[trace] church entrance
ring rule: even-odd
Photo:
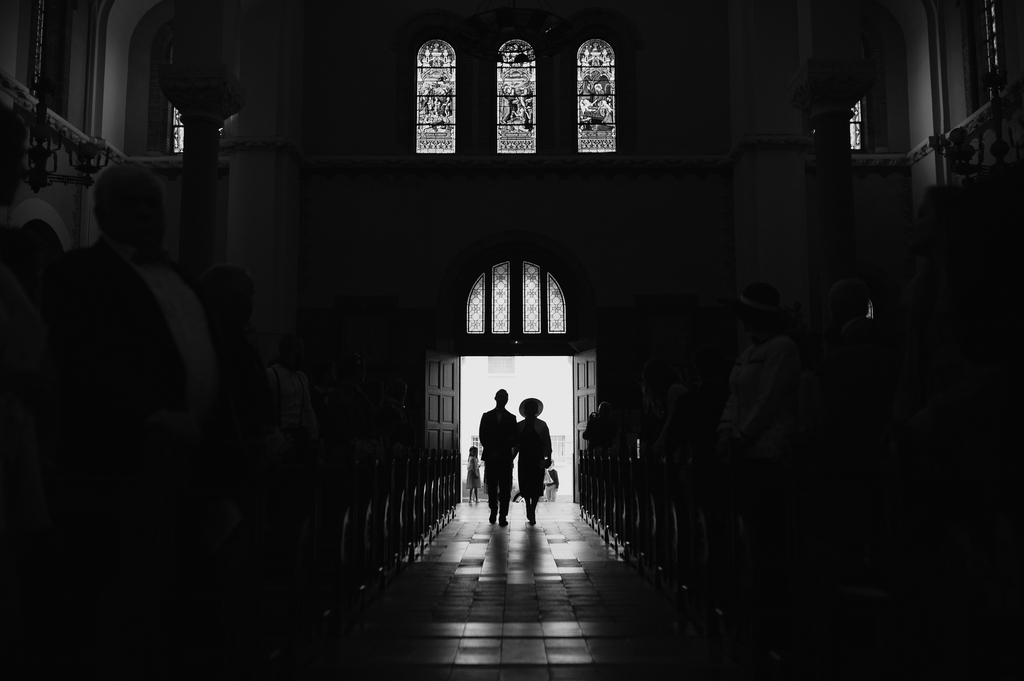
[[[463,482],[463,499],[469,499],[464,482],[470,447],[479,445],[478,427],[482,413],[494,409],[494,394],[504,388],[510,397],[507,409],[519,418],[519,405],[526,398],[535,397],[545,405],[540,418],[547,422],[552,439],[552,459],[559,478],[557,501],[578,501],[577,458],[585,443],[581,437],[589,415],[597,409],[596,349],[573,354],[541,355],[492,355],[474,354],[456,355],[431,351],[426,352],[425,401],[425,444],[428,449],[458,449],[461,454],[461,478]],[[486,499],[486,489],[480,489],[481,502]]]
[[[462,356],[461,361],[461,429],[460,448],[465,472],[471,445],[479,447],[478,431],[481,414],[494,408],[494,395],[500,389],[505,389],[509,395],[508,410],[520,420],[519,404],[530,396],[538,399],[545,405],[539,418],[547,423],[552,439],[552,459],[559,478],[558,501],[572,501],[574,494],[573,463],[574,459],[573,356],[555,356]],[[514,486],[518,486],[518,469],[513,474]],[[487,493],[481,490],[481,501]],[[464,499],[469,497],[464,490]]]

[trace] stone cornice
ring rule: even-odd
[[[11,97],[16,105],[33,116],[32,123],[25,122],[30,125],[35,123],[34,116],[35,108],[38,101],[31,93],[29,88],[5,71],[0,68],[0,91]],[[92,142],[93,138],[85,133],[51,110],[47,108],[46,123],[66,140],[75,145]],[[126,157],[119,149],[108,144],[107,148],[110,152],[110,160],[114,163],[120,163],[125,161]]]
[[[180,63],[161,64],[159,68],[159,78],[161,88],[173,106],[180,111],[183,120],[194,119],[210,120],[221,125],[225,119],[238,112],[244,104],[245,95],[238,77],[225,63],[196,63],[184,62]]]
[[[802,150],[806,151],[813,148],[814,141],[813,137],[804,135],[790,135],[753,134],[742,136],[734,145],[726,157],[730,163],[735,163],[746,151],[761,149],[779,150],[783,149]]]
[[[567,169],[592,170],[645,170],[701,168],[731,168],[731,163],[728,156],[635,156],[581,155],[548,156],[543,155],[516,155],[463,156],[442,155],[378,156],[307,156],[304,164],[311,169],[354,169],[399,170],[403,169],[474,170],[502,169],[536,171]]]

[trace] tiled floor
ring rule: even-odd
[[[486,502],[479,504],[459,504],[457,518],[446,527],[421,560],[407,570],[366,608],[362,622],[339,639],[328,640],[325,651],[302,676],[303,680],[358,680],[532,681],[636,678],[644,681],[662,679],[745,679],[736,666],[710,653],[705,640],[689,633],[672,605],[616,556],[580,517],[578,506],[570,503],[539,504],[536,527],[526,524],[524,505],[514,503],[508,528],[489,524]]]

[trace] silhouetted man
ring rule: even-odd
[[[208,310],[200,285],[181,271],[161,249],[165,223],[163,188],[157,177],[141,166],[122,164],[101,172],[93,189],[94,210],[102,237],[92,246],[67,253],[49,265],[43,277],[42,310],[53,355],[61,375],[59,447],[56,472],[55,521],[73,544],[74,568],[62,577],[74,592],[75,640],[67,643],[85,646],[68,654],[70,659],[91,657],[100,666],[89,670],[107,678],[133,677],[155,662],[156,648],[165,645],[181,651],[180,663],[211,663],[216,655],[218,595],[212,591],[211,557],[237,520],[226,516],[215,526],[205,525],[205,498],[213,502],[229,493],[224,487],[210,487],[210,472],[230,474],[225,458],[239,435],[230,414],[237,409],[232,356],[225,351],[220,320]],[[182,504],[175,516],[173,539],[161,536],[164,498]],[[177,578],[150,588],[170,568]],[[171,483],[183,479],[189,501]],[[169,541],[176,567],[166,564],[169,547]]]
[[[500,511],[500,523],[503,527],[508,524],[507,518],[511,494],[513,461],[515,456],[514,449],[518,436],[516,417],[505,408],[508,402],[508,393],[503,388],[495,394],[496,408],[482,415],[478,433],[483,450],[482,460],[486,463],[488,502],[490,513],[489,522],[494,523]]]

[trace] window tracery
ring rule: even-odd
[[[610,44],[600,38],[584,41],[577,53],[577,123],[578,151],[582,153],[614,152],[616,148],[615,67],[615,53]]]
[[[429,40],[420,47],[416,57],[417,87],[416,116],[416,153],[433,153],[446,154],[455,153],[456,117],[456,53],[450,44],[442,40]]]
[[[567,308],[563,289],[553,274],[540,265],[524,260],[507,260],[494,265],[477,277],[471,286],[466,301],[466,333],[473,335],[497,334],[504,335],[522,334],[535,335],[567,333]]]

